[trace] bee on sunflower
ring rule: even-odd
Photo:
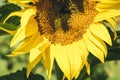
[[[29,74],[33,67],[39,63],[42,60],[47,73],[49,78],[51,77],[51,73],[54,62],[55,61],[56,61],[61,70],[64,74],[64,75],[68,80],[72,80],[74,78],[76,79],[80,73],[84,66],[86,66],[87,72],[89,75],[90,71],[90,67],[88,61],[87,61],[89,53],[90,52],[102,62],[104,62],[104,59],[107,55],[107,48],[105,42],[110,45],[112,46],[111,38],[109,33],[106,27],[107,26],[102,23],[105,21],[111,25],[110,27],[114,30],[114,34],[116,38],[116,24],[115,17],[120,15],[119,7],[120,1],[118,0],[7,0],[11,3],[17,4],[18,5],[22,7],[22,10],[15,12],[11,13],[6,19],[5,21],[12,16],[18,16],[21,18],[20,22],[20,26],[19,28],[14,35],[12,40],[11,43],[11,47],[15,46],[15,45],[21,41],[21,44],[18,46],[16,48],[9,56],[14,57],[12,56],[17,56],[21,54],[26,54],[24,53],[30,52],[29,60],[27,70],[27,76],[29,76]]]

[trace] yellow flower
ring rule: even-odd
[[[88,74],[90,73],[89,66],[87,59],[89,52],[93,54],[96,57],[102,62],[104,62],[104,59],[107,55],[107,49],[105,43],[105,42],[109,44],[110,45],[112,45],[111,39],[108,31],[106,27],[103,23],[105,21],[109,23],[115,32],[116,27],[116,23],[114,19],[116,16],[120,15],[120,11],[118,10],[120,2],[119,0],[67,0],[69,1],[61,0],[63,1],[57,0],[8,0],[9,2],[17,4],[26,8],[23,8],[23,10],[16,12],[11,13],[6,19],[5,22],[9,17],[13,16],[17,16],[21,17],[21,22],[20,27],[14,35],[14,36],[11,42],[11,47],[16,45],[18,42],[22,41],[22,43],[8,56],[15,56],[29,52],[30,52],[29,60],[28,65],[27,71],[27,75],[28,77],[31,70],[39,61],[43,60],[43,64],[45,68],[49,78],[50,78],[53,64],[55,60],[67,79],[72,80],[73,78],[77,78],[80,72],[84,66],[86,66]],[[32,4],[28,3],[32,2]],[[116,32],[115,35],[116,37]]]

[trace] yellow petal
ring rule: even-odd
[[[35,2],[34,0],[18,0],[22,3],[26,3]]]
[[[113,31],[116,31],[116,20],[115,22],[114,18],[110,18],[105,20],[110,23],[112,26],[109,27],[111,27],[115,30]]]
[[[23,53],[31,51],[29,50],[41,44],[42,47],[43,38],[41,37],[40,36],[38,31],[37,33],[32,36],[28,37],[22,44],[21,42],[21,45],[16,48],[13,52],[22,52]],[[31,46],[31,44],[32,44],[32,45]]]
[[[52,45],[46,49],[44,54],[43,55],[43,60],[44,66],[46,70],[48,77],[49,80],[51,78],[51,74],[54,61],[55,52],[51,52],[52,50],[53,49],[54,49]]]
[[[25,37],[25,29],[23,29],[20,27],[17,32],[14,36],[12,40],[10,45],[11,47],[18,43],[20,41],[24,39],[25,39],[26,35]]]
[[[84,66],[84,63],[83,63],[81,58],[82,56],[81,57],[82,53],[81,49],[77,43],[78,42],[75,42],[71,44],[67,46],[66,45],[66,49],[68,54],[68,58],[70,66],[70,69],[71,79],[74,77],[76,77],[76,75],[79,71],[80,73],[82,63]]]
[[[108,10],[110,11],[105,11],[97,14],[94,19],[94,22],[96,22],[100,21],[105,20],[112,17],[119,16],[120,15],[120,11],[118,10]]]
[[[31,7],[27,9],[26,9],[22,15],[21,18],[21,27],[25,27],[28,23],[29,20],[31,16],[36,15],[36,7]],[[26,17],[26,15],[27,15],[27,16]]]
[[[12,57],[17,56],[21,54],[26,54],[24,53],[30,52],[30,50],[34,47],[30,44],[33,44],[34,41],[36,41],[35,38],[31,37],[27,37],[29,38],[25,39],[25,41],[20,44],[12,53],[12,54],[7,55],[8,57]]]
[[[32,51],[30,53],[30,60],[32,61],[29,61],[27,69],[27,75],[26,73],[27,77],[28,77],[30,73],[30,72],[35,65],[38,64],[39,61],[41,60],[42,56],[41,52],[37,49],[32,49]],[[33,56],[34,56],[34,57],[33,58]]]
[[[27,3],[31,2],[31,0],[27,1],[29,0],[8,0],[9,3],[13,3],[19,5],[23,7],[29,7],[31,6]]]
[[[0,30],[2,30],[10,34],[14,35],[16,32],[16,31],[7,30],[7,29],[0,27]]]
[[[20,54],[24,54],[20,52],[14,52],[8,55],[5,56],[10,57],[15,57],[19,55]]]
[[[21,53],[19,52],[24,53],[29,52],[32,47],[32,45],[29,45],[34,42],[32,40],[34,39],[31,37],[27,37],[29,38],[25,39],[25,41],[21,43],[20,44],[13,52],[14,53],[18,52]]]
[[[86,63],[87,58],[89,53],[87,49],[87,46],[84,40],[80,40],[78,44],[82,52],[81,56],[83,64],[85,61]],[[81,70],[82,68],[82,67],[85,65],[81,66]]]
[[[112,45],[111,39],[108,31],[104,25],[100,23],[94,23],[96,24],[91,24],[90,27],[91,34],[92,33],[96,36],[103,40],[110,45]]]
[[[32,16],[29,20],[25,28],[25,34],[26,38],[28,36],[34,35],[33,34],[38,31],[38,25],[35,19],[33,18],[36,16]],[[34,29],[33,30],[33,28],[34,28]]]
[[[90,41],[87,34],[85,34],[84,37],[84,39],[87,45],[88,50],[95,56],[102,62],[104,62],[104,54],[99,47],[97,47],[94,43]]]
[[[102,41],[104,40],[102,40],[96,36],[95,36],[89,31],[85,34],[87,34],[89,39],[98,47],[102,50],[106,58],[107,54],[107,48],[104,42]]]
[[[55,51],[56,55],[55,53],[55,59],[57,62],[57,63],[64,74],[68,79],[69,80],[71,80],[71,78],[70,74],[71,76],[70,71],[70,66],[67,50],[66,52],[66,47],[64,46],[62,46],[58,44],[57,44],[53,46],[54,51],[53,49],[52,53],[53,52]]]
[[[3,23],[5,23],[10,17],[15,16],[21,17],[22,13],[23,15],[24,10],[20,10],[22,11],[13,12],[10,14],[8,16],[4,21]]]
[[[30,54],[30,56],[27,70],[27,77],[28,77],[31,70],[41,59],[43,56],[45,51],[48,47],[49,46],[49,42],[47,41],[46,43],[46,39],[44,43],[44,41],[39,43],[36,47],[31,49]],[[50,64],[53,65],[53,64],[54,63]],[[49,57],[48,54],[47,56]],[[42,51],[41,49],[42,47]],[[41,55],[41,53],[42,53],[42,54]],[[49,59],[48,58],[48,60],[49,60]],[[52,66],[51,65],[51,67],[52,67]]]
[[[110,29],[111,27],[114,32],[114,40],[115,40],[117,36],[116,29],[116,21],[112,18],[110,18],[105,21],[107,21],[112,25],[108,27],[110,27]]]
[[[87,59],[89,52],[88,52],[86,44],[84,40],[79,40],[77,44],[80,48],[81,54],[81,58],[82,62],[80,68],[81,69],[77,72],[76,72],[75,76],[76,74],[75,79],[77,79],[80,74],[80,72],[83,68],[87,60]]]
[[[9,3],[15,3],[19,0],[8,0]]]
[[[60,68],[63,72],[66,77],[70,80],[74,77],[74,78],[78,77],[78,73],[80,73],[81,69],[82,68],[84,68],[80,66],[82,66],[86,63],[83,62],[86,60],[82,60],[83,54],[82,53],[83,49],[82,51],[81,48],[78,44],[79,44],[79,42],[76,42],[72,43],[73,44],[62,46],[64,45],[55,45],[55,49],[54,47],[55,51],[56,49],[55,53],[56,51],[55,58]],[[61,51],[61,53],[57,51],[57,50]]]
[[[120,1],[118,0],[95,0],[93,1],[97,1],[101,3],[112,4],[116,4],[120,3]]]
[[[88,73],[89,76],[90,74],[90,66],[88,62],[86,60],[85,64],[87,73]]]
[[[40,50],[36,48],[32,48],[30,52],[29,61],[31,64],[41,53],[41,51]]]
[[[88,51],[86,46],[84,40],[80,40],[76,42],[75,42],[68,47],[68,53],[72,53],[68,55],[70,55],[71,72],[72,78],[74,77],[76,80],[77,78],[78,77],[80,72],[83,68],[85,64],[85,63],[87,60],[88,55]]]
[[[35,32],[39,31],[38,30],[38,27],[36,21],[34,19],[30,19],[26,27],[20,27],[17,32],[14,36],[11,42],[11,46],[12,46],[16,44],[20,41],[26,38],[27,37],[32,35],[36,33]],[[34,26],[34,30],[33,28]]]
[[[116,9],[120,8],[120,4],[119,6],[120,3],[118,3],[114,4],[116,3],[110,4],[106,3],[108,4],[102,3],[98,3],[96,7],[96,8],[98,11],[102,11],[109,10]]]

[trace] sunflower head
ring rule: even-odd
[[[88,27],[89,29],[90,24],[93,22],[94,18],[98,12],[97,12],[95,8],[96,4],[96,2],[94,1],[85,0],[84,2],[83,0],[77,1],[71,1],[71,0],[60,2],[62,1],[54,1],[47,0],[43,1],[39,1],[37,4],[37,20],[39,28],[40,33],[41,35],[45,35],[50,41],[53,44],[69,44],[75,41],[77,41],[83,38],[83,35],[86,31]]]
[[[90,73],[90,69],[88,61],[87,62],[88,58],[89,52],[96,57],[102,62],[104,62],[104,59],[107,55],[107,48],[105,42],[109,44],[110,45],[112,45],[111,39],[108,31],[105,24],[104,23],[103,25],[104,21],[110,24],[114,31],[116,37],[116,23],[114,19],[115,17],[120,15],[120,11],[116,9],[120,8],[119,4],[120,2],[119,0],[23,0],[9,0],[9,2],[17,4],[26,8],[21,8],[25,10],[23,10],[16,12],[11,13],[7,18],[7,19],[12,16],[17,16],[21,17],[21,23],[20,27],[15,34],[11,42],[11,46],[13,46],[17,44],[17,43],[21,41],[21,45],[20,45],[8,56],[14,56],[28,52],[30,52],[30,54],[27,72],[27,76],[28,76],[31,70],[39,61],[43,60],[43,64],[45,68],[49,78],[50,78],[53,64],[55,59],[57,63],[63,73],[68,80],[72,80],[73,78],[77,78],[84,66],[86,66],[88,74]]]

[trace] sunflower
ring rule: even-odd
[[[16,56],[22,54],[24,54],[30,52],[29,60],[27,70],[27,76],[29,76],[29,74],[33,67],[39,63],[39,61],[42,61],[48,75],[48,78],[50,78],[53,65],[55,60],[63,73],[68,80],[72,80],[73,78],[77,78],[80,73],[80,72],[84,66],[86,66],[88,74],[90,73],[89,64],[87,60],[87,58],[89,54],[90,53],[96,57],[102,62],[104,62],[104,59],[107,55],[107,48],[105,43],[112,45],[111,38],[109,33],[104,23],[105,22],[111,25],[110,27],[114,30],[115,38],[116,36],[116,26],[115,17],[120,15],[120,11],[118,10],[120,2],[119,0],[7,0],[11,3],[13,3],[18,5],[22,7],[21,11],[14,12],[9,15],[6,19],[5,21],[12,16],[17,16],[21,17],[20,23],[21,21],[21,23],[19,28],[14,35],[12,40],[11,43],[11,47],[15,46],[17,43],[21,42],[19,46],[9,55],[7,56]]]

